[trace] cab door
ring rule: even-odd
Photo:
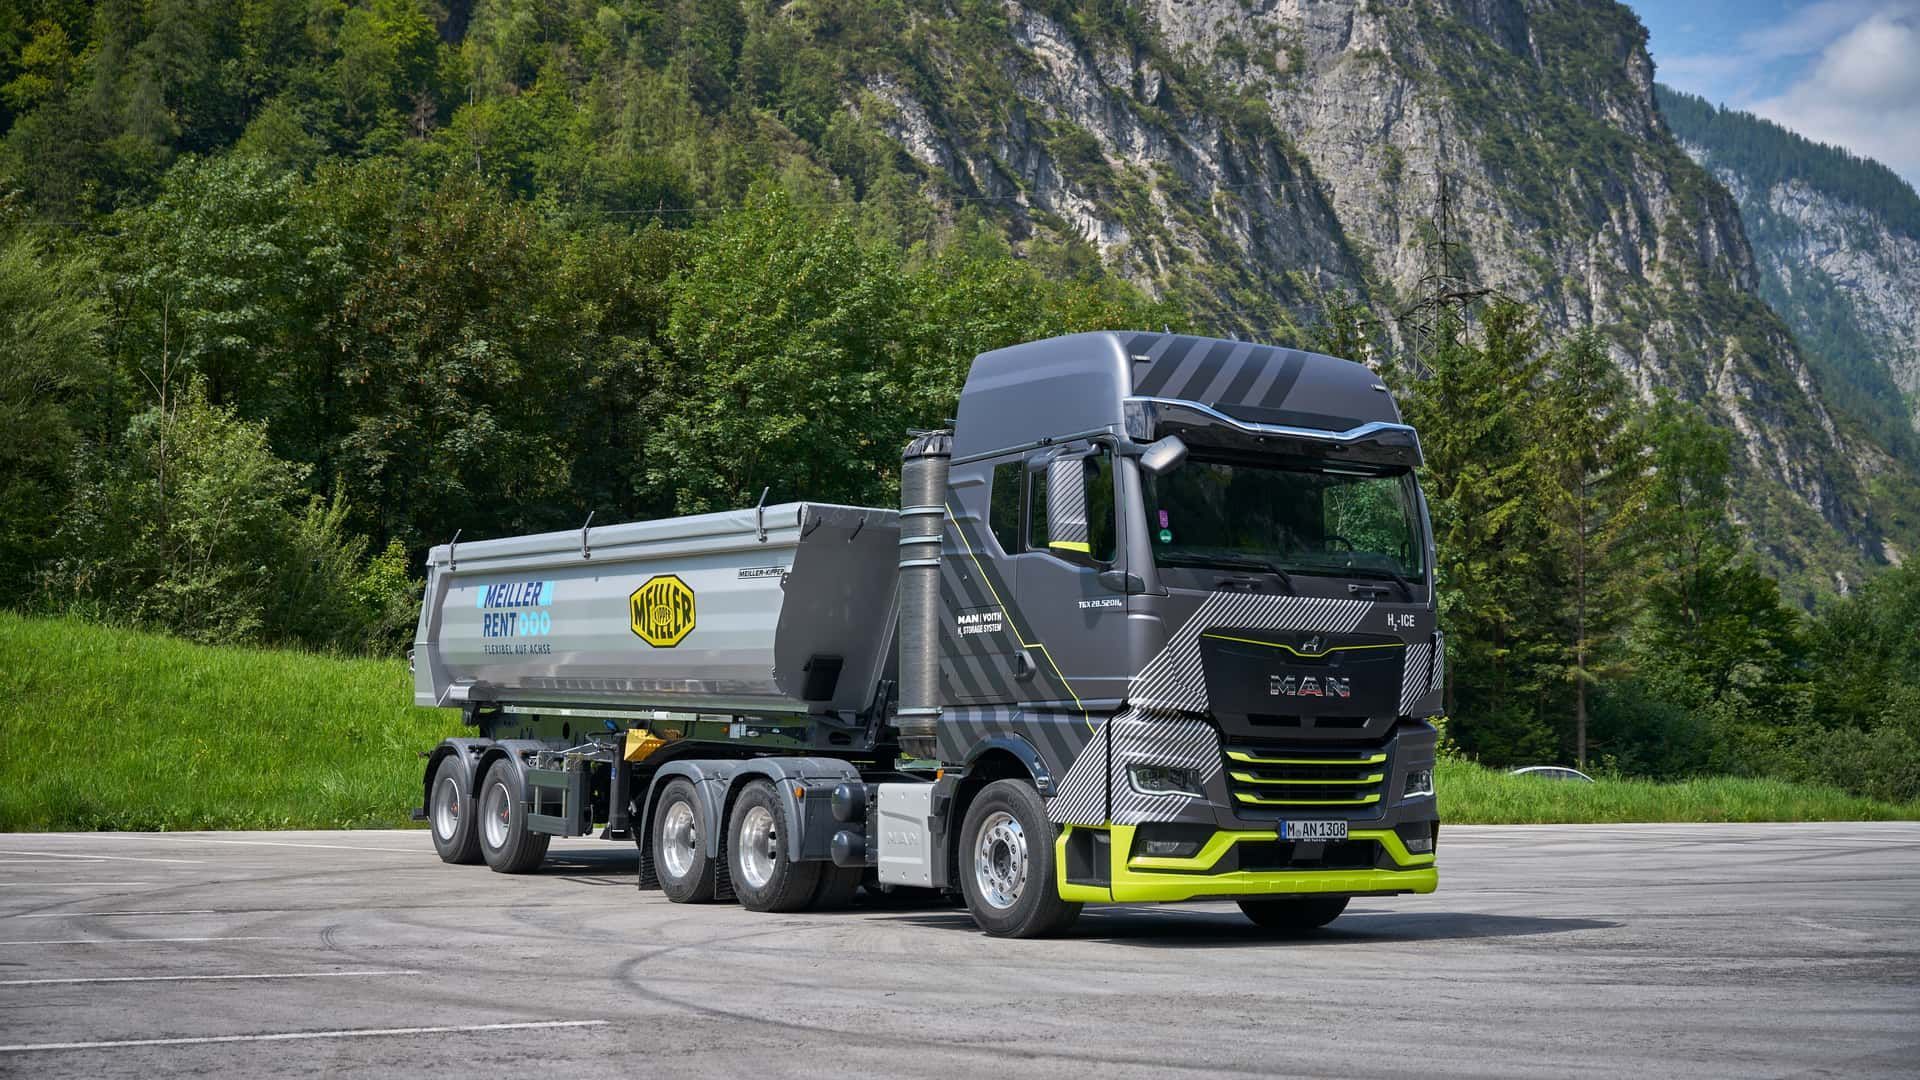
[[[1015,666],[1020,702],[1034,708],[1082,711],[1108,711],[1126,696],[1130,675],[1126,643],[1128,576],[1124,573],[1116,506],[1121,505],[1113,449],[1104,442],[1083,440],[1059,445],[1027,457],[1023,463],[1025,505],[1018,553],[1013,555],[1016,602],[1027,639]]]

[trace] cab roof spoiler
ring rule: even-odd
[[[1179,434],[1201,444],[1233,449],[1294,454],[1382,466],[1417,467],[1425,462],[1418,435],[1413,426],[1385,421],[1367,421],[1342,431],[1258,422],[1238,418],[1211,406],[1192,400],[1135,396],[1123,399],[1124,425],[1130,438],[1143,444],[1168,434]]]

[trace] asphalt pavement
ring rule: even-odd
[[[545,872],[516,878],[437,862],[425,831],[171,834],[0,834],[0,1076],[534,1076],[1146,1076],[1920,1076],[1920,823],[1443,828],[1440,893],[1359,901],[1326,931],[1296,940],[1257,931],[1229,904],[1089,908],[1072,937],[1046,941],[990,940],[958,908],[867,905],[847,912],[768,916],[729,905],[681,906],[635,889],[632,846],[596,840],[556,841]]]

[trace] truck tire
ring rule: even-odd
[[[1239,901],[1239,906],[1245,915],[1258,926],[1269,929],[1299,932],[1320,928],[1331,922],[1345,910],[1351,898],[1342,896],[1328,896]]]
[[[747,782],[735,802],[730,815],[726,846],[731,880],[736,898],[742,906],[752,911],[791,912],[808,908],[814,897],[823,862],[795,862],[788,857],[786,839],[794,828],[773,785],[764,779]]]
[[[704,824],[700,802],[693,783],[683,778],[674,778],[665,785],[652,815],[650,832],[653,869],[661,889],[671,901],[678,903],[703,903],[715,899],[716,861],[706,854]]]
[[[465,789],[465,773],[456,754],[448,754],[439,761],[429,786],[428,817],[436,851],[443,861],[450,864],[472,865],[482,862],[471,799]]]
[[[532,832],[527,827],[527,807],[522,797],[525,788],[519,771],[511,761],[497,760],[485,771],[478,786],[476,828],[481,855],[492,870],[500,873],[523,874],[537,869],[545,859],[551,836]]]
[[[842,867],[829,863],[821,864],[819,880],[808,908],[812,910],[841,910],[849,907],[865,879],[866,871],[861,867]]]
[[[1077,919],[1082,905],[1061,900],[1057,890],[1054,851],[1055,831],[1036,788],[1023,780],[1003,779],[982,788],[968,809],[960,836],[959,875],[968,910],[982,930],[992,936],[1025,938],[1044,936],[1064,930]]]

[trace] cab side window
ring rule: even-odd
[[[1050,532],[1048,524],[1048,475],[1045,469],[1029,471],[1029,513],[1028,550],[1046,551],[1075,562],[1089,561],[1104,564],[1113,562],[1116,551],[1116,528],[1113,469],[1110,451],[1102,446],[1093,454],[1081,459],[1087,504],[1088,550],[1085,554],[1049,547]],[[999,497],[999,476],[996,468],[995,499]]]
[[[1021,513],[1023,504],[1023,469],[1019,460],[995,466],[992,472],[989,513],[989,525],[1003,552],[1010,555],[1020,552]]]

